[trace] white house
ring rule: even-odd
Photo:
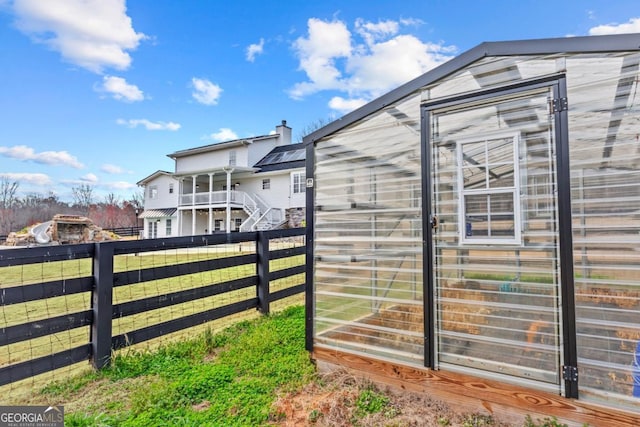
[[[299,226],[304,217],[305,195],[305,148],[300,144],[291,144],[291,130],[283,120],[273,134],[240,139],[177,151],[168,155],[175,163],[175,172],[157,171],[137,183],[145,189],[145,210],[139,216],[144,219],[144,237],[149,238],[205,234],[215,232],[247,231],[280,227],[286,225]]]
[[[143,234],[145,238],[167,237],[178,235],[177,220],[176,211],[177,213],[178,199],[179,183],[171,172],[159,170],[152,174],[137,183],[140,186],[144,186],[144,211],[138,216],[144,220],[144,229]]]

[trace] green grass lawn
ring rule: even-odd
[[[279,416],[271,412],[271,406],[278,394],[298,389],[314,378],[314,368],[304,347],[304,308],[296,305],[277,314],[238,323],[217,334],[206,331],[192,339],[161,346],[155,351],[125,351],[115,357],[111,368],[78,376],[70,380],[49,384],[33,400],[65,405],[65,426],[202,426],[254,426],[263,425]]]
[[[249,276],[256,275],[255,263],[239,266],[138,283],[114,288],[112,300],[115,304],[187,290]],[[112,323],[112,334],[117,335],[213,308],[256,297],[255,286],[240,290],[115,319]],[[90,309],[90,292],[86,292],[1,307],[0,328],[78,312]],[[91,259],[74,260],[0,268],[0,288],[57,280],[91,276]],[[18,363],[78,346],[89,342],[89,326],[0,347],[0,366]],[[133,255],[119,255],[115,257],[114,268],[115,272],[132,271],[169,265],[176,265],[208,259],[240,255],[235,245],[227,248],[207,248],[192,250],[172,250]],[[31,389],[48,379],[64,376],[64,372],[28,379],[0,388],[3,392],[2,403],[16,402],[12,397],[29,393]],[[157,346],[161,343],[197,333],[212,325],[208,324],[171,334],[139,345],[145,348]],[[271,271],[304,264],[304,255],[270,261]],[[271,292],[304,282],[304,274],[281,279],[270,283]],[[215,328],[224,327],[236,321],[254,317],[257,313],[250,311],[215,321]],[[246,254],[250,248],[243,247],[242,253]],[[88,363],[79,364],[85,369]],[[290,303],[295,297],[285,299]]]

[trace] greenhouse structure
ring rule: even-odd
[[[640,34],[483,43],[305,137],[307,152],[307,348],[318,363],[341,366],[403,388],[422,392],[476,412],[556,417],[583,425],[640,425],[640,78]]]

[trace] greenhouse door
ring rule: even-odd
[[[430,328],[430,365],[434,368],[445,368],[508,381],[527,382],[541,389],[563,391],[562,366],[567,364],[566,352],[575,354],[560,336],[569,334],[567,319],[563,319],[562,294],[572,277],[571,266],[571,233],[561,233],[562,227],[570,227],[569,204],[561,202],[563,195],[568,203],[568,165],[562,159],[566,144],[565,111],[559,93],[564,90],[562,79],[495,90],[423,105],[423,149],[425,157],[425,227],[429,307],[434,307]]]

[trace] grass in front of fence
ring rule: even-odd
[[[39,398],[47,404],[65,404],[65,426],[88,426],[101,425],[124,426],[177,425],[265,425],[273,415],[271,408],[277,393],[291,391],[304,385],[314,377],[314,369],[304,348],[304,307],[296,306],[277,314],[239,323],[215,335],[209,330],[194,339],[162,346],[153,352],[132,350],[123,352],[115,358],[111,368],[76,377],[71,380],[51,384],[42,390]]]
[[[113,299],[114,304],[148,298],[223,282],[256,274],[256,267],[254,263],[234,267],[184,275],[176,277],[145,282],[114,288]],[[189,315],[255,297],[256,293],[255,286],[243,289],[112,320],[113,336]],[[0,328],[90,309],[90,292],[70,295],[1,307]],[[13,364],[65,350],[89,342],[89,326],[0,347],[0,366]],[[146,268],[161,267],[241,254],[235,245],[224,250],[220,248],[205,248],[201,250],[175,250],[135,255],[115,256],[114,271],[134,271]],[[2,268],[0,288],[9,283],[23,284],[87,276],[91,274],[91,261],[84,259]],[[272,261],[270,266],[273,270],[304,264],[304,256],[297,256]],[[304,281],[304,277],[298,275],[273,282],[270,287],[272,292]],[[10,395],[29,394],[30,382],[26,380],[14,385],[9,384],[1,389],[10,388]],[[146,347],[155,346],[160,342],[187,335],[183,330],[167,336],[160,337],[151,342],[141,343]],[[234,314],[234,320],[251,318],[255,312]],[[227,326],[233,319],[221,319],[215,324]],[[253,248],[243,247],[242,254]]]

